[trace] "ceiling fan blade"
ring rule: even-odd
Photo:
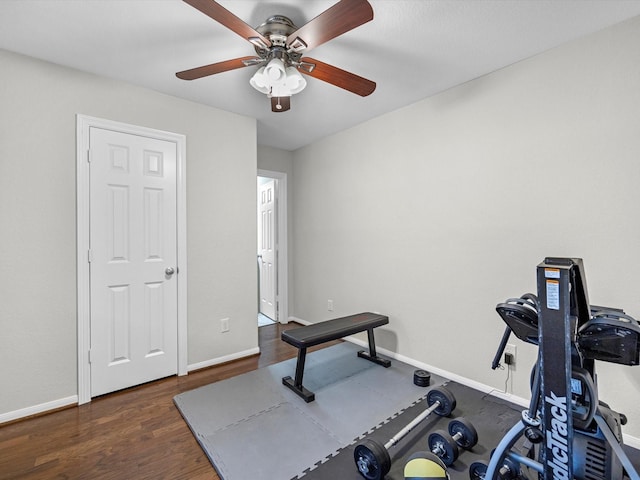
[[[361,96],[368,96],[376,89],[376,83],[367,79],[336,67],[308,57],[301,58],[302,65],[299,69],[300,72],[344,89]]]
[[[272,111],[277,113],[286,111],[290,109],[290,99],[289,95],[284,97],[271,97],[271,103]]]
[[[250,63],[255,60],[260,58],[253,56],[247,56],[203,66],[175,73],[177,77],[184,80],[192,80],[244,67],[248,66],[246,62]]]
[[[231,12],[223,7],[214,0],[182,0],[223,25],[253,44],[263,48],[267,48],[271,46],[271,42],[266,38]]]
[[[373,9],[367,0],[342,0],[337,3],[289,35],[287,39],[287,45],[297,51],[308,50],[316,47],[353,29],[373,19]]]

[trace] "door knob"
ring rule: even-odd
[[[174,274],[175,272],[174,268],[172,267],[167,267],[165,270],[165,274],[168,276],[170,276]]]

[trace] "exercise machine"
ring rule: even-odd
[[[535,479],[540,480],[621,480],[625,478],[636,480],[640,478],[623,449],[621,426],[626,423],[626,417],[599,400],[595,372],[595,360],[610,362],[631,366],[638,365],[640,353],[640,327],[637,321],[619,309],[593,306],[589,304],[583,261],[578,258],[547,258],[537,266],[537,295],[526,294],[497,305],[496,310],[507,325],[492,365],[497,368],[510,335],[514,334],[521,340],[538,346],[538,360],[531,374],[531,400],[521,419],[503,438],[492,454],[488,464],[474,463],[469,470],[470,479],[505,480]]]

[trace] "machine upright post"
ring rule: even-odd
[[[537,285],[540,302],[539,330],[540,366],[541,379],[540,394],[543,438],[541,459],[543,468],[542,480],[552,480],[558,478],[573,479],[573,425],[571,401],[571,377],[572,371],[571,348],[575,336],[576,320],[571,311],[571,283],[576,265],[572,259],[547,259],[537,267]]]

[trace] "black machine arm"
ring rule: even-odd
[[[492,370],[497,369],[500,365],[503,354],[511,334],[511,329],[508,325],[505,330],[497,351],[491,366]]]

